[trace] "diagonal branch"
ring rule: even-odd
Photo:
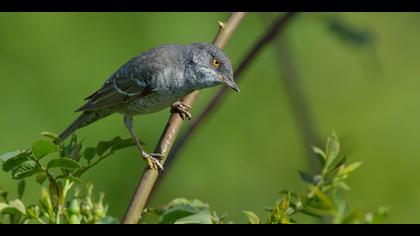
[[[238,81],[245,70],[257,56],[267,45],[275,39],[277,35],[281,33],[285,28],[290,20],[297,13],[291,12],[280,15],[277,19],[276,19],[263,35],[256,43],[253,48],[249,51],[234,72],[235,80]],[[209,103],[188,128],[185,133],[181,135],[168,157],[168,161],[167,165],[169,165],[175,156],[180,152],[187,142],[191,136],[199,127],[209,116],[214,114],[216,109],[220,106],[228,90],[228,87],[222,87],[213,97]]]
[[[312,171],[319,171],[320,167],[316,156],[312,150],[311,146],[320,146],[321,144],[318,132],[317,132],[314,120],[309,108],[308,103],[302,88],[300,81],[301,81],[295,61],[286,38],[284,36],[275,42],[275,51],[282,74],[281,78],[284,85],[287,96],[291,105],[292,111],[295,117],[297,127],[302,137],[305,150],[307,154],[309,164]]]
[[[138,186],[134,194],[124,217],[123,222],[125,224],[133,224],[137,223],[141,216],[148,199],[159,174],[158,171],[148,168],[144,172],[141,178]],[[154,152],[161,153],[164,157],[161,163],[163,165],[166,160],[166,157],[171,149],[182,126],[183,122],[179,114],[175,113],[170,116],[170,117],[158,143]],[[226,44],[242,20],[246,13],[231,13],[226,23],[219,23],[220,29],[213,43],[217,46],[223,49]],[[194,103],[199,93],[197,90],[182,99],[183,102],[190,106]]]

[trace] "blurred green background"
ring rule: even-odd
[[[419,88],[420,15],[413,13],[303,13],[292,20],[283,36],[287,37],[289,49],[295,61],[302,89],[313,120],[314,127],[323,141],[335,129],[342,143],[342,153],[351,161],[361,160],[365,164],[348,180],[352,189],[347,196],[353,206],[372,210],[379,206],[388,206],[392,209],[386,223],[419,223],[420,209],[420,158],[420,127],[418,123],[420,115]],[[0,105],[2,112],[0,119],[0,153],[22,148],[39,138],[42,131],[61,132],[76,116],[74,110],[82,104],[82,99],[98,88],[111,73],[133,56],[149,48],[168,43],[184,44],[201,41],[212,41],[218,29],[215,22],[226,19],[227,13],[0,13]],[[150,206],[158,206],[178,197],[197,198],[207,202],[219,213],[228,213],[228,218],[237,222],[246,222],[241,210],[251,210],[263,215],[263,207],[272,206],[279,196],[278,191],[285,189],[300,190],[304,187],[296,171],[310,169],[304,143],[287,93],[284,86],[276,48],[270,45],[258,57],[246,71],[240,83],[241,91],[238,95],[231,92],[220,110],[207,121],[191,140],[173,165],[151,201]],[[97,192],[104,191],[110,207],[110,214],[120,218],[124,212],[144,166],[144,162],[133,147],[122,151],[103,162],[83,178],[93,181]],[[269,22],[258,13],[249,13],[227,46],[226,51],[235,66],[259,37]],[[129,137],[120,115],[114,115],[77,132],[88,145],[95,145],[98,141],[111,139],[115,136]],[[359,47],[348,44],[331,32],[322,17],[326,16],[336,16],[353,26],[367,31],[374,36],[373,46]],[[135,124],[137,132],[147,144],[146,149],[152,151],[167,120],[168,110],[149,115],[136,117]],[[217,88],[203,90],[193,110],[193,116],[198,114]],[[31,181],[24,202],[35,203],[39,193],[38,187]],[[7,174],[0,172],[0,185],[13,192],[16,184]]]

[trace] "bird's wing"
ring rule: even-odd
[[[123,66],[108,79],[100,89],[85,99],[89,101],[76,111],[91,111],[120,105],[131,101],[140,97],[144,97],[154,93],[153,87],[150,82],[153,77],[163,69],[163,65],[154,63],[149,64],[143,63],[152,60],[153,55],[143,55],[132,59]]]

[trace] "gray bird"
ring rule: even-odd
[[[60,136],[61,141],[65,139],[76,130],[114,113],[124,114],[124,122],[142,156],[147,162],[150,168],[163,170],[160,161],[162,155],[158,153],[148,153],[143,149],[133,128],[133,116],[156,112],[165,108],[171,106],[171,112],[178,112],[182,119],[191,118],[190,107],[177,100],[196,90],[212,87],[223,83],[228,85],[234,90],[238,92],[239,88],[233,79],[233,73],[230,61],[223,51],[213,44],[203,43],[196,43],[188,45],[166,45],[148,50],[134,57],[121,67],[107,79],[101,88],[85,99],[86,103],[76,111],[83,112]]]

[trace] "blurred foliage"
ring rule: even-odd
[[[357,26],[352,25],[347,22],[341,17],[338,15],[327,15],[322,18],[328,29],[334,36],[341,41],[352,46],[358,47],[371,46],[374,42],[374,37],[373,32],[367,29]]]
[[[3,171],[10,172],[13,179],[20,180],[18,184],[18,198],[10,201],[7,197],[8,193],[2,190],[1,194],[4,202],[0,202],[0,223],[47,223],[52,224],[69,223],[73,224],[84,223],[116,223],[117,219],[107,216],[108,206],[103,204],[104,193],[100,194],[97,203],[92,196],[93,185],[89,183],[81,183],[80,178],[84,173],[118,150],[127,147],[135,145],[132,139],[123,139],[117,137],[109,141],[99,142],[96,147],[83,148],[83,141],[79,141],[74,134],[68,143],[59,143],[57,135],[46,131],[42,135],[48,138],[39,140],[33,143],[31,148],[6,153],[0,156],[0,161]],[[24,180],[32,176],[41,186],[41,198],[38,204],[25,207],[25,204],[21,201],[25,187]],[[86,193],[82,197],[80,187],[84,187]],[[70,190],[74,190],[73,196],[68,197]],[[53,158],[51,154],[56,154]]]
[[[69,142],[58,144],[58,135],[44,131],[43,135],[49,139],[42,139],[35,142],[29,150],[8,152],[0,156],[3,171],[10,172],[13,178],[19,180],[17,187],[18,198],[9,201],[7,192],[1,189],[0,194],[3,200],[0,204],[0,223],[10,223],[14,224],[25,223],[59,224],[118,223],[117,219],[107,215],[108,206],[103,203],[104,193],[99,194],[99,199],[95,202],[92,194],[93,184],[89,183],[81,183],[80,178],[85,172],[119,149],[129,147],[134,145],[131,140],[124,140],[118,137],[111,140],[99,142],[96,147],[83,148],[83,141],[79,141],[74,134]],[[328,223],[376,223],[383,219],[387,212],[384,207],[373,213],[359,210],[350,210],[347,203],[342,197],[340,190],[347,190],[351,188],[343,181],[360,166],[362,162],[356,162],[346,165],[345,158],[339,158],[340,144],[334,132],[328,139],[325,151],[313,146],[314,153],[318,154],[322,169],[320,174],[312,175],[300,172],[301,177],[307,183],[307,190],[303,193],[294,193],[289,190],[281,192],[283,196],[271,211],[267,221],[268,224],[285,224],[296,223],[294,216],[301,213],[309,215]],[[181,197],[159,208],[148,208],[145,212],[150,213],[159,217],[158,224],[219,224],[224,223],[226,216],[219,217],[215,211],[211,212],[208,205],[199,200],[190,201]],[[25,188],[25,180],[32,175],[41,186],[41,198],[38,204],[26,207],[22,200]],[[254,212],[244,211],[249,223],[258,224],[262,222]],[[85,187],[85,196],[81,196],[80,189],[76,188],[73,194],[68,194],[76,185]],[[57,154],[56,158],[47,158],[48,154]],[[56,168],[61,171],[53,173]],[[42,184],[47,181],[46,187]]]
[[[315,175],[311,175],[301,172],[300,174],[306,185],[306,191],[301,193],[297,193],[287,190],[281,192],[282,197],[273,208],[265,209],[270,212],[265,222],[261,220],[256,213],[249,211],[243,211],[247,218],[249,224],[286,224],[297,223],[295,217],[300,214],[308,215],[318,219],[320,223],[349,224],[364,224],[380,223],[388,215],[388,208],[382,207],[372,212],[367,212],[360,209],[351,209],[348,202],[344,200],[342,191],[347,191],[351,188],[344,182],[361,164],[361,162],[355,162],[347,165],[345,158],[339,155],[340,151],[340,144],[334,132],[328,139],[325,151],[314,146],[313,150],[319,157],[322,168],[321,173]],[[226,216],[222,217],[218,217],[216,213],[209,210],[209,206],[198,200],[189,201],[185,199],[175,199],[168,204],[156,209],[147,209],[147,212],[159,216],[158,224],[169,224],[173,223],[178,224],[192,223],[203,224],[217,224],[224,223]]]
[[[223,218],[218,217],[216,213],[209,210],[209,205],[204,203],[199,200],[194,200],[190,201],[183,198],[173,200],[169,203],[158,208],[148,208],[144,211],[147,213],[159,216],[158,224],[218,224],[223,222]]]
[[[103,203],[104,195],[102,192],[96,200],[92,193],[93,185],[88,183],[82,185],[83,189],[74,187],[74,183],[67,180],[64,184],[63,189],[60,189],[61,200],[57,201],[57,198],[53,194],[58,193],[51,188],[41,187],[41,196],[37,204],[33,204],[26,206],[22,200],[22,196],[12,200],[7,199],[8,192],[0,189],[2,200],[0,203],[0,224],[87,224],[113,224],[118,223],[118,219],[107,216],[108,206]],[[74,193],[69,197],[69,191],[74,188]],[[23,179],[19,183],[25,183]]]
[[[284,33],[297,64],[301,85],[320,136],[327,136],[329,130],[337,129],[346,154],[356,157],[363,162],[363,166],[347,183],[355,188],[347,194],[348,200],[363,209],[373,209],[379,205],[387,205],[393,210],[384,223],[419,223],[420,193],[418,172],[420,147],[419,104],[418,56],[420,33],[418,13],[308,13],[301,14],[293,20]],[[0,71],[2,71],[0,93],[2,113],[0,117],[0,154],[20,148],[37,139],[42,130],[62,131],[77,115],[72,112],[83,103],[82,99],[99,87],[120,65],[141,51],[166,43],[187,43],[212,40],[217,30],[217,22],[226,18],[227,13],[0,13],[0,29],[3,33],[0,45]],[[275,189],[289,189],[293,192],[305,192],[296,171],[309,169],[305,148],[283,86],[279,79],[281,74],[273,46],[269,46],[249,67],[241,80],[241,94],[230,95],[223,105],[196,134],[171,168],[149,203],[154,207],[179,197],[211,202],[211,208],[218,212],[229,212],[229,219],[235,222],[242,221],[244,208],[260,214],[261,206],[270,206],[276,197]],[[91,169],[82,176],[95,182],[94,196],[98,196],[100,190],[106,192],[110,215],[121,218],[144,166],[144,162],[133,147],[119,151],[101,163],[100,167]],[[260,13],[249,13],[227,46],[226,51],[235,67],[245,53],[261,34],[267,25],[261,21]],[[129,136],[119,115],[114,115],[78,131],[77,136],[84,139],[83,146],[96,147],[97,141]],[[135,127],[149,152],[153,148],[168,117],[168,110],[136,118]],[[345,25],[370,35],[371,45],[359,47],[341,39],[321,17],[337,17]],[[35,203],[39,195],[39,185],[32,177],[26,183],[23,201]],[[372,44],[382,73],[364,73],[375,69],[369,61],[360,60],[359,55],[370,52]],[[192,113],[194,119],[216,89],[202,90]],[[0,171],[0,184],[5,189],[15,189],[19,180],[12,180],[9,173]],[[301,217],[298,222],[314,222],[312,218]],[[19,195],[13,190],[8,199],[16,199]]]

